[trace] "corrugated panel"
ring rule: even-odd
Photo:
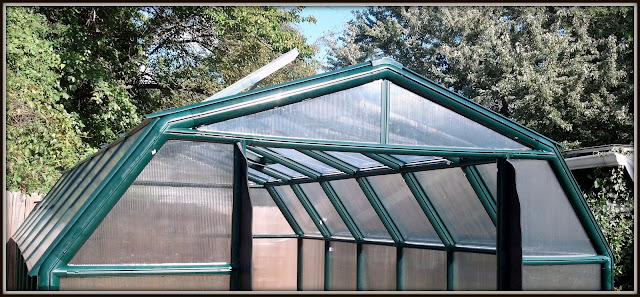
[[[601,282],[602,264],[572,264],[570,265],[527,265],[523,266],[522,277],[522,282],[523,290],[551,290],[562,291],[601,290]]]
[[[70,262],[74,264],[137,264],[230,262],[230,242],[233,193],[233,145],[185,141],[169,140],[157,153],[151,161],[116,204]]]
[[[292,104],[253,114],[248,115],[201,127],[200,130],[238,133],[256,135],[288,137],[325,140],[350,141],[375,143],[380,142],[381,98],[381,81],[379,80],[364,85]]]
[[[252,230],[253,234],[285,234],[290,235],[295,234],[291,227],[280,210],[271,197],[266,189],[251,188],[249,191],[252,204],[252,211],[253,215],[252,224]]]
[[[274,151],[281,156],[291,160],[297,163],[319,172],[322,174],[336,173],[340,173],[340,171],[321,162],[315,159],[297,151],[293,149],[277,148],[269,148]]]
[[[330,244],[328,256],[330,257],[329,262],[330,272],[329,288],[330,290],[349,291],[355,291],[357,288],[357,245],[353,243],[331,241]]]
[[[424,98],[391,83],[390,90],[389,140],[393,144],[480,148],[509,149],[523,150],[529,148],[474,121],[463,116],[428,99]]]
[[[274,187],[274,189],[278,194],[287,208],[291,213],[294,219],[298,224],[302,230],[305,235],[320,235],[320,232],[303,206],[293,190],[288,186],[280,186],[278,187]]]
[[[325,241],[304,239],[302,241],[302,284],[302,290],[309,291],[324,291],[325,248]]]
[[[422,187],[456,243],[460,244],[496,247],[496,228],[465,176],[463,171],[459,168],[449,168],[445,169],[433,170],[415,173],[416,178]]]
[[[404,240],[409,241],[435,243],[442,245],[442,243],[433,227],[400,174],[394,174],[390,175],[374,176],[367,178],[379,198],[399,230]]]
[[[497,290],[497,259],[496,255],[475,253],[457,252],[454,255],[454,290],[476,290],[480,291],[487,290]]]
[[[124,276],[98,276],[76,277],[61,277],[59,287],[61,291],[154,291],[158,290],[167,291],[216,291],[229,290],[230,286],[230,275],[226,274],[170,274],[166,275],[146,275]]]
[[[252,270],[252,289],[256,291],[267,290],[296,290],[297,286],[297,239],[293,238],[253,238],[253,245]]]
[[[304,184],[300,184],[301,187],[311,203],[322,219],[322,223],[325,224],[332,236],[336,236],[349,238],[353,238],[351,233],[341,218],[319,183],[308,183]]]
[[[339,180],[331,181],[330,184],[336,193],[338,197],[357,226],[362,233],[364,238],[377,239],[392,240],[386,228],[369,202],[356,180],[352,179],[346,179],[344,180]]]
[[[379,167],[387,167],[382,164],[370,158],[359,153],[351,152],[342,152],[326,151],[326,153],[331,155],[351,165],[360,169],[372,168]]]
[[[548,255],[596,255],[596,252],[561,186],[548,162],[543,160],[510,160],[516,170],[516,185],[520,201],[521,211],[522,241],[523,255],[527,256]]]
[[[364,259],[362,274],[362,290],[377,290],[392,291],[396,290],[396,248],[392,246],[388,246],[368,244],[362,244],[363,261]]]
[[[434,250],[423,249],[403,248],[403,253],[404,263],[403,270],[404,280],[403,289],[408,291],[421,290],[447,290],[447,252]]]

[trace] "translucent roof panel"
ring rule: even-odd
[[[347,163],[360,169],[383,167],[388,168],[379,162],[372,159],[359,153],[351,152],[346,152],[326,151],[326,153],[331,155]]]
[[[441,161],[445,161],[447,160],[441,157],[430,156],[412,155],[390,155],[393,157],[402,161],[406,164],[418,163],[425,162]]]
[[[265,167],[269,168],[284,174],[290,177],[295,178],[299,178],[306,177],[306,175],[291,169],[281,164],[272,164]]]
[[[318,97],[309,99],[296,103],[200,127],[199,130],[225,132],[254,135],[301,138],[309,139],[364,142],[376,143],[380,142],[381,128],[381,81],[377,80],[357,87]]]
[[[401,87],[391,84],[390,89],[390,112],[388,125],[389,129],[389,142],[394,144],[478,148],[509,149],[525,150],[529,148],[513,140],[432,101],[417,95]]]
[[[248,168],[248,171],[249,175],[252,175],[256,177],[264,180],[268,182],[280,181],[277,179],[269,175],[263,173],[259,171],[252,168]]]
[[[349,238],[353,238],[351,233],[329,199],[319,183],[307,183],[299,185],[322,219],[322,223],[326,225],[332,236],[336,236]]]
[[[521,209],[522,242],[523,254],[527,256],[576,255],[597,255],[585,231],[549,163],[543,160],[531,160],[519,159],[510,161],[516,169],[516,183]]]
[[[269,148],[281,156],[291,160],[297,163],[319,172],[322,174],[340,173],[340,171],[313,158],[298,151],[293,149],[277,148]]]
[[[466,178],[464,172],[459,168],[449,168],[420,172],[416,172],[415,176],[440,217],[457,244],[492,247],[496,247],[496,228],[473,189]]]
[[[305,209],[293,190],[288,186],[279,186],[273,188],[278,194],[300,228],[305,235],[321,235],[317,227]]]
[[[336,193],[338,197],[347,210],[350,216],[354,221],[361,232],[364,238],[375,239],[392,240],[386,228],[383,224],[360,187],[357,181],[353,179],[347,179],[343,180],[339,180],[331,181],[330,184]]]
[[[442,244],[435,230],[400,174],[393,174],[391,175],[373,176],[367,178],[376,194],[379,198],[395,224],[406,241],[434,243]]]

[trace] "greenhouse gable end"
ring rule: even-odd
[[[430,81],[390,59],[385,58],[306,78],[154,114],[126,135],[67,171],[7,243],[8,288],[12,290],[480,290],[612,290],[612,254],[555,142]]]

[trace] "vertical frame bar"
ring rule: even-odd
[[[447,291],[451,291],[455,290],[455,273],[456,275],[455,266],[454,251],[452,250],[447,250]]]
[[[297,250],[298,248],[297,255],[297,290],[299,291],[303,291],[303,261],[304,257],[303,252],[304,248],[303,247],[303,239],[298,237],[297,242]]]
[[[516,290],[522,290],[522,245],[520,217],[520,205],[516,187],[515,174],[515,169],[505,158],[499,158],[497,162],[498,168],[498,172],[497,229],[497,242],[496,246],[497,258],[497,289],[501,291],[507,290],[511,291]]]
[[[388,123],[390,111],[390,82],[386,80],[383,80],[381,90],[381,143],[385,144],[388,143],[389,138],[388,127]]]
[[[324,249],[325,254],[324,261],[324,290],[327,291],[331,290],[331,276],[332,278],[331,269],[331,247],[330,245],[331,241],[326,240],[324,245],[325,251]]]
[[[365,290],[364,289],[364,275],[363,271],[366,269],[365,264],[364,254],[363,251],[363,246],[362,248],[363,243],[357,243],[357,253],[356,257],[357,265],[356,263],[357,268],[356,285],[357,283],[356,290],[361,291]]]
[[[396,248],[396,290],[398,291],[402,291],[406,288],[404,286],[405,278],[405,268],[404,247],[400,246]]]

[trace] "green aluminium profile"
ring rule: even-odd
[[[299,185],[290,185],[293,191],[310,217],[324,238],[331,238],[331,234],[326,225],[323,223],[322,218],[318,213],[316,209],[315,209],[302,189]]]
[[[268,182],[267,181],[258,177],[255,176],[251,174],[248,174],[248,178],[249,180],[261,185],[263,185]]]
[[[384,207],[378,196],[373,189],[369,182],[366,178],[356,178],[356,180],[375,211],[394,241],[396,243],[400,244],[404,242],[404,239],[401,234],[394,222],[392,218]]]
[[[278,207],[296,234],[296,235],[300,236],[304,234],[301,228],[294,218],[293,216],[282,200],[277,191],[271,187],[267,187],[266,189],[271,196],[275,203]]]
[[[74,185],[72,190],[68,191],[65,196],[60,198],[55,209],[51,211],[50,215],[42,218],[43,220],[37,229],[31,230],[33,232],[26,238],[26,242],[21,246],[21,250],[25,256],[25,262],[30,263],[38,248],[44,243],[46,237],[47,238],[63,216],[75,202],[76,199],[81,196],[85,189],[89,186],[88,182],[85,184],[86,179],[97,174],[98,168],[96,168],[105,154],[102,154],[86,163],[87,165],[83,171],[82,180],[80,180]],[[36,239],[42,239],[39,241]]]
[[[50,273],[55,269],[68,263],[119,199],[136,177],[152,158],[152,150],[157,149],[167,140],[161,132],[164,126],[159,124],[159,120],[155,119],[152,123],[146,126],[134,140],[128,150],[122,154],[121,158],[89,197],[86,204],[79,211],[69,225],[68,230],[57,244],[51,246],[54,248],[43,256],[44,260],[39,268],[31,272],[39,274],[38,288],[45,290],[56,290],[59,284],[59,277]]]
[[[250,146],[246,148],[253,152],[261,155],[264,157],[282,165],[288,168],[301,173],[309,177],[313,178],[317,178],[321,176],[321,173],[318,172],[305,166],[287,158],[281,157],[276,153],[266,148],[259,148]]]
[[[362,241],[363,237],[362,233],[353,219],[348,212],[333,188],[329,182],[319,182],[323,190],[341,218],[351,233],[356,242]]]
[[[462,168],[462,169],[468,181],[472,187],[488,215],[491,219],[494,225],[497,226],[497,209],[494,201],[491,197],[490,191],[486,187],[477,171],[473,166],[466,166]]]
[[[332,253],[331,252],[331,242],[333,241],[325,241],[324,244],[324,290],[327,291],[331,290],[331,276],[332,278],[331,269],[331,257]]]
[[[384,144],[389,143],[389,135],[388,131],[390,110],[390,84],[388,80],[383,80],[381,88],[381,131],[380,142]]]
[[[265,174],[279,180],[288,181],[292,179],[292,177],[280,172],[273,169],[262,166],[259,166],[255,164],[249,162],[247,166]]]
[[[304,139],[269,136],[257,136],[218,132],[203,131],[181,128],[173,128],[168,131],[168,136],[173,139],[209,141],[231,143],[245,140],[248,145],[252,145],[264,147],[272,147],[291,148],[301,150],[323,150],[364,153],[389,154],[424,155],[442,157],[489,158],[509,157],[515,159],[551,159],[556,157],[552,152],[537,150],[518,150],[500,149],[447,147],[425,146],[418,146],[391,144],[368,143]]]
[[[550,165],[566,194],[583,227],[588,235],[598,254],[609,258],[608,263],[604,263],[604,272],[602,275],[602,287],[606,290],[614,290],[614,269],[613,254],[604,236],[586,202],[575,179],[573,179],[571,172],[565,162],[557,148],[554,148],[557,156],[557,158],[550,160]]]
[[[364,155],[378,162],[395,170],[399,170],[402,168],[403,162],[392,157],[393,156],[387,155],[381,155],[369,153],[365,153]]]
[[[456,286],[455,279],[456,274],[455,267],[455,260],[454,255],[455,255],[454,251],[450,250],[447,250],[447,291],[451,291],[455,290],[455,284]]]
[[[531,266],[536,265],[561,265],[584,264],[608,264],[610,258],[603,256],[550,256],[546,257],[542,256],[523,256],[523,265]]]
[[[232,270],[232,266],[228,263],[222,263],[220,264],[191,264],[161,265],[94,265],[96,266],[83,265],[63,266],[52,271],[55,275],[68,277],[79,276],[105,276],[128,275],[154,275],[177,274],[229,274]]]
[[[297,242],[297,258],[296,260],[297,264],[296,283],[297,291],[303,291],[303,273],[304,275],[303,268],[304,251],[303,244],[303,239],[298,237]]]
[[[299,152],[303,153],[325,164],[345,173],[349,175],[354,175],[358,170],[358,168],[339,159],[333,156],[322,151],[299,150]]]

